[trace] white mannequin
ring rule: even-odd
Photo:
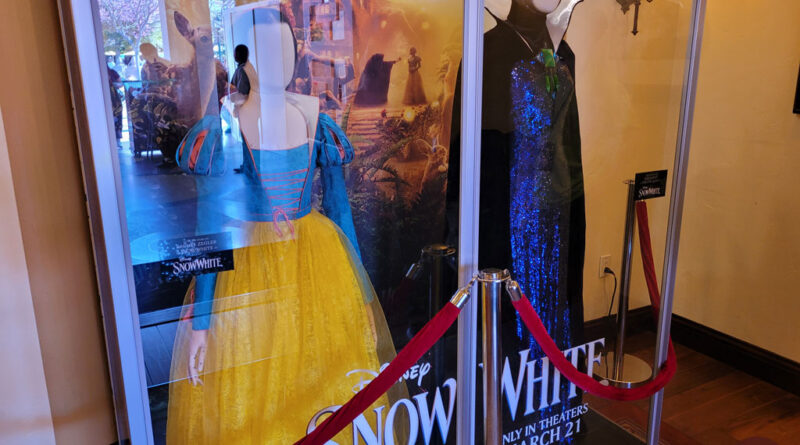
[[[561,0],[554,9],[547,13],[547,28],[554,46],[554,52],[557,52],[559,46],[563,39],[569,25],[574,8],[584,0]]]
[[[264,6],[254,8],[249,19],[238,21],[232,25],[249,26],[249,41],[255,50],[251,52],[245,69],[251,88],[246,100],[239,110],[239,122],[241,130],[251,150],[287,150],[308,143],[311,151],[319,115],[319,98],[289,93],[284,90],[292,80],[295,63],[295,43],[290,25],[274,21],[275,14],[264,14]],[[208,339],[208,330],[191,330],[188,349],[189,357],[188,379],[194,385],[202,385],[200,375],[203,371]]]
[[[497,26],[497,20],[487,11],[491,11],[491,13],[502,20],[506,20],[511,10],[512,0],[485,0],[484,5],[485,8],[484,13],[484,34]]]
[[[271,11],[264,7],[252,9],[250,20],[237,21],[234,25],[249,26],[249,40],[256,43],[250,54],[248,66],[244,66],[252,89],[239,112],[240,127],[250,150],[283,150],[297,147],[313,140],[319,113],[319,102],[317,98],[290,93],[284,91],[293,78],[295,62],[295,44],[291,28],[287,23],[275,22],[275,8]]]
[[[584,0],[521,0],[529,3],[531,7],[539,12],[547,15],[546,23],[553,46],[554,52],[556,52],[562,41],[570,22],[571,16],[575,6]],[[513,0],[485,0],[485,7],[496,16],[503,20],[507,19],[510,11]],[[487,32],[497,25],[496,20],[487,12],[484,13],[484,31]]]

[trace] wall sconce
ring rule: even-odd
[[[634,24],[632,32],[633,36],[638,34],[638,24],[639,10],[642,0],[616,0],[621,6],[623,13],[626,14],[629,10],[631,5],[635,6]],[[649,4],[654,0],[647,0]]]

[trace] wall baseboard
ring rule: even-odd
[[[794,361],[678,315],[673,314],[671,330],[673,341],[726,364],[736,369],[767,382],[796,395],[800,396],[800,363]],[[629,311],[627,335],[634,335],[647,331],[656,331],[656,326],[652,318],[650,305]],[[609,337],[609,322],[604,318],[587,321],[584,326],[585,338],[590,339]]]
[[[629,310],[628,314],[627,323],[626,336],[632,336],[650,330],[655,330],[655,323],[653,319],[650,305],[640,308]],[[584,338],[588,341],[605,337],[607,340],[615,338],[616,320],[615,315],[612,314],[612,320],[608,321],[607,317],[603,317],[585,322],[584,327]]]
[[[800,396],[800,363],[796,362],[764,349],[710,328],[678,315],[673,315],[671,332],[674,341],[715,359],[746,373],[772,384],[796,395]]]

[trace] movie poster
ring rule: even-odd
[[[455,0],[412,1],[408,0],[339,0],[333,1],[307,0],[290,2],[301,50],[299,72],[311,74],[306,79],[296,78],[295,91],[320,97],[323,108],[339,122],[356,148],[356,156],[347,173],[348,189],[365,266],[379,295],[387,299],[425,246],[442,241],[444,232],[444,197],[454,89],[461,56],[462,2]]]

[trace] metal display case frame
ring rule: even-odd
[[[115,402],[118,433],[121,443],[149,444],[153,441],[138,312],[136,308],[133,273],[119,175],[120,167],[116,152],[111,101],[103,55],[102,34],[98,10],[92,0],[58,0],[81,158],[84,171],[84,182],[95,257],[111,378]],[[466,284],[477,271],[480,175],[481,97],[483,50],[483,0],[465,0],[463,30],[461,178],[477,178],[461,182],[458,258],[459,286]],[[693,5],[673,174],[666,248],[661,291],[663,300],[658,324],[656,361],[661,365],[666,359],[690,143],[706,0],[692,0]],[[458,321],[457,444],[475,444],[477,364],[478,298],[470,298]],[[658,444],[664,390],[651,398],[647,444]]]

